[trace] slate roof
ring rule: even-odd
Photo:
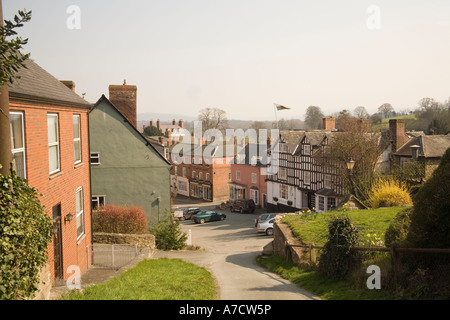
[[[26,68],[20,68],[17,74],[21,79],[16,79],[13,83],[9,85],[9,91],[10,99],[13,100],[36,102],[61,106],[89,108],[93,105],[82,98],[53,76],[38,65],[32,60],[30,59],[25,62]]]
[[[439,158],[443,156],[443,155],[450,146],[450,135],[420,135],[413,138],[401,147],[395,154],[397,156],[412,156],[411,146],[416,145],[420,145],[419,152],[419,156],[422,156],[426,158]]]

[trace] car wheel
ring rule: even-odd
[[[224,216],[220,216],[220,221],[223,221],[225,219]]]
[[[274,233],[273,228],[267,228],[265,233],[267,234],[265,235],[272,236],[273,236]]]
[[[204,224],[205,223],[205,219],[200,219],[199,222],[200,224]]]

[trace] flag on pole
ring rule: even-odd
[[[275,104],[277,111],[285,110],[289,110],[292,109],[281,105]]]

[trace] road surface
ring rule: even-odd
[[[319,299],[318,297],[302,289],[298,286],[261,267],[256,261],[256,257],[261,253],[264,246],[274,238],[256,232],[254,220],[260,213],[248,214],[232,213],[228,211],[216,210],[226,213],[227,217],[224,221],[210,222],[201,225],[195,224],[191,221],[182,221],[183,232],[190,232],[192,237],[192,244],[200,246],[203,250],[193,251],[186,250],[165,252],[160,250],[155,254],[155,258],[165,257],[170,258],[178,258],[204,267],[211,272],[219,286],[219,300],[304,300]],[[188,200],[178,201],[179,207],[196,206]],[[196,204],[206,209],[214,209],[210,204]]]

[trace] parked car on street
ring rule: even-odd
[[[255,227],[257,227],[258,223],[262,223],[273,218],[278,214],[276,213],[264,213],[266,214],[262,214],[256,219],[255,220]]]
[[[263,222],[261,222],[257,224],[257,231],[260,232],[265,232],[265,234],[269,236],[273,236],[274,233],[273,228],[274,218],[266,220]]]
[[[218,213],[214,211],[200,211],[200,212],[193,216],[192,220],[196,223],[201,224],[212,221],[223,221],[226,217],[226,215],[222,213]]]
[[[251,199],[247,199],[249,200],[237,200],[232,203],[230,207],[230,211],[233,212],[238,212],[243,213],[247,212],[252,213],[255,211],[255,206],[256,208],[254,201]]]
[[[201,211],[199,208],[195,207],[191,208],[185,208],[183,211],[183,216],[185,220],[187,220],[191,219],[193,215],[194,215]]]

